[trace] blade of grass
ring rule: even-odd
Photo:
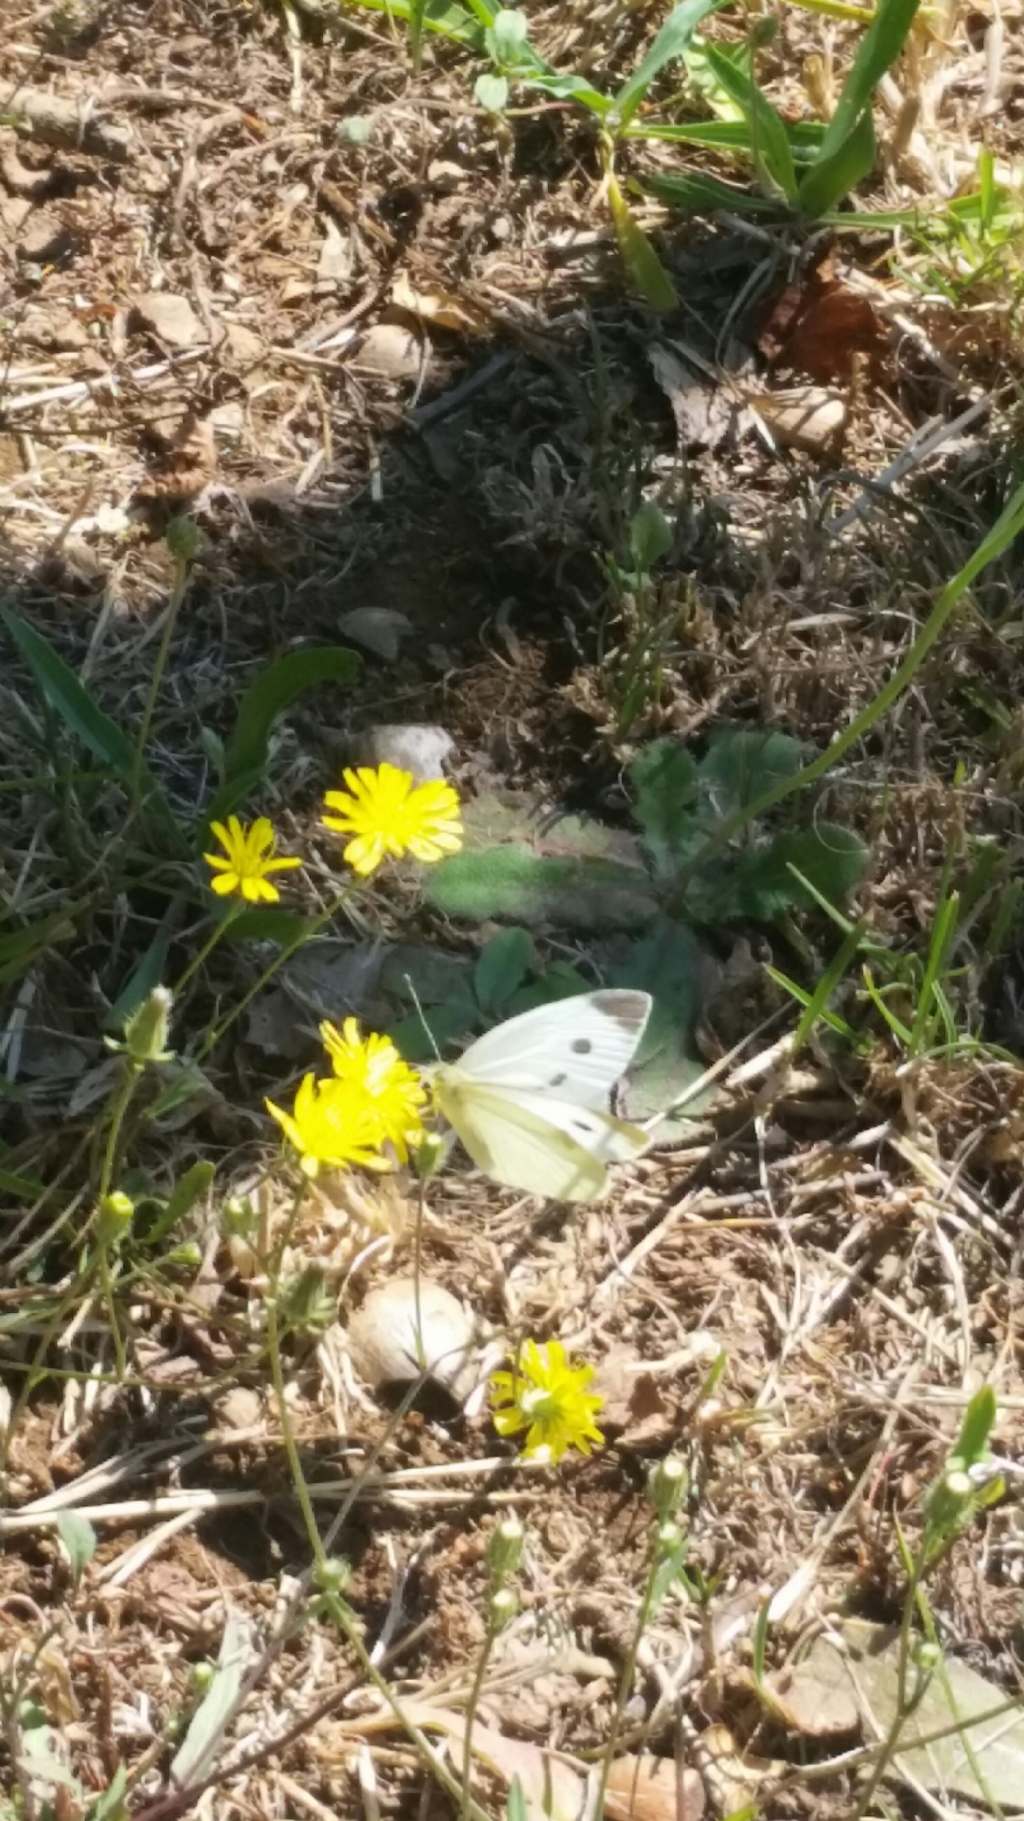
[[[951,943],[955,934],[959,913],[959,894],[954,891],[941,899],[933,923],[929,950],[910,1037],[911,1054],[917,1055],[925,1045],[926,1036],[931,1024],[933,999]]]
[[[945,629],[958,604],[984,569],[1004,553],[1024,529],[1024,482],[1012,494],[1000,516],[961,569],[942,590],[905,658],[878,693],[818,757],[741,807],[721,822],[688,866],[687,873],[703,866],[749,825],[797,791],[823,776],[881,720],[910,684]]]
[[[614,110],[618,120],[614,129],[618,134],[627,126],[635,114],[657,74],[671,61],[683,55],[699,23],[723,4],[725,0],[682,0],[673,9],[658,32],[646,56],[614,97]]]
[[[742,215],[767,215],[778,218],[783,214],[783,205],[774,199],[724,182],[701,173],[684,171],[670,175],[640,174],[643,190],[655,195],[684,213],[695,214],[713,213],[723,209]]]
[[[874,169],[877,148],[871,114],[868,110],[835,152],[827,156],[820,155],[800,180],[798,195],[799,206],[805,215],[819,217],[851,193]]]
[[[474,6],[475,18],[454,0],[426,0],[421,17],[421,30],[437,34],[482,52],[484,48],[484,27],[478,9]],[[410,23],[414,4],[418,4],[418,0],[339,0],[340,6],[383,13]]]
[[[782,971],[770,964],[765,964],[764,970],[767,977],[788,994],[803,1008],[810,1008],[814,995]],[[818,1007],[814,1014],[814,1022],[821,1022],[853,1045],[857,1044],[857,1035],[852,1026],[838,1015],[826,1008]],[[794,1047],[797,1040],[794,1035]]]
[[[653,309],[666,313],[679,308],[679,300],[673,284],[661,263],[652,245],[635,220],[614,175],[610,171],[607,176],[607,195],[620,252],[632,283]]]
[[[784,122],[762,91],[757,82],[716,46],[710,43],[705,47],[708,64],[717,82],[743,112],[750,130],[752,155],[758,172],[769,191],[780,191],[789,203],[795,202],[798,188],[791,146]]]

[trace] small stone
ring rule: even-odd
[[[421,1277],[418,1287],[413,1279],[398,1278],[371,1292],[349,1323],[348,1336],[352,1357],[360,1374],[374,1390],[414,1382],[424,1371],[458,1398],[467,1395],[476,1380],[474,1325],[462,1303],[441,1285]]]
[[[135,325],[140,324],[154,334],[161,342],[180,349],[192,348],[207,340],[207,331],[185,296],[164,292],[150,292],[133,300],[131,315]]]
[[[419,337],[405,325],[381,321],[367,331],[353,360],[353,367],[374,376],[391,379],[415,378],[419,374],[421,363],[421,349]]]
[[[397,610],[387,608],[361,607],[343,615],[338,622],[341,633],[386,661],[393,661],[397,658],[402,639],[414,630],[407,615]]]
[[[383,724],[368,730],[361,736],[359,762],[376,766],[386,762],[412,774],[418,784],[443,777],[445,763],[456,748],[452,738],[440,725],[415,724]]]

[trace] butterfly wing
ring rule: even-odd
[[[588,1201],[599,1195],[606,1185],[608,1164],[638,1156],[650,1139],[642,1129],[592,1109],[563,1102],[541,1093],[486,1085],[464,1075],[461,1067],[441,1068],[436,1078],[438,1104],[477,1166],[494,1180],[523,1192],[566,1201]]]
[[[652,1004],[650,994],[626,989],[604,989],[556,1001],[519,1015],[498,1026],[473,1043],[458,1060],[458,1070],[479,1084],[546,1094],[553,1093],[571,1106],[606,1111],[612,1087],[629,1065],[643,1035]]]

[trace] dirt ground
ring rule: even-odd
[[[335,862],[316,820],[323,791],[382,723],[437,723],[453,740],[449,772],[462,791],[626,824],[623,766],[646,738],[669,731],[697,745],[719,724],[784,729],[819,750],[868,703],[1007,498],[1019,434],[1020,326],[1011,289],[944,295],[940,257],[878,232],[805,240],[743,220],[688,223],[643,205],[682,306],[661,322],[629,295],[599,189],[591,129],[571,104],[535,98],[504,125],[475,105],[464,52],[432,38],[419,75],[386,13],[281,11],[270,5],[6,0],[0,56],[0,567],[5,602],[44,634],[121,725],[139,725],[173,576],[166,525],[187,511],[203,537],[152,725],[151,758],[177,803],[197,812],[241,690],[268,661],[303,643],[360,647],[360,682],[305,694],[278,727],[264,802],[323,902]],[[967,940],[956,979],[965,1022],[990,1048],[935,1058],[906,1080],[882,1034],[857,1058],[810,1045],[791,1076],[756,1068],[713,1100],[687,1138],[620,1173],[613,1196],[577,1212],[513,1197],[458,1164],[429,1189],[424,1264],[489,1333],[556,1335],[599,1367],[608,1447],[544,1473],[519,1467],[478,1403],[467,1412],[429,1392],[399,1415],[351,1363],[346,1323],[369,1287],[409,1268],[416,1193],[409,1183],[312,1198],[293,1243],[324,1272],[329,1311],[290,1352],[290,1390],[305,1466],[368,1644],[413,1712],[462,1712],[483,1636],[486,1539],[499,1513],[516,1510],[529,1532],[519,1617],[496,1651],[480,1723],[586,1767],[606,1740],[649,1554],[648,1468],[673,1448],[687,1458],[689,1563],[707,1599],[669,1605],[649,1629],[620,1742],[701,1775],[708,1814],[853,1815],[854,1768],[817,1773],[864,1735],[753,1702],[752,1629],[766,1598],[789,1589],[767,1647],[776,1674],[824,1627],[898,1624],[906,1585],[896,1534],[919,1535],[921,1506],[974,1389],[993,1382],[1008,1493],[929,1585],[945,1651],[1012,1695],[1022,1675],[1020,1244],[1024,970],[1013,925],[996,955]],[[101,1310],[86,1311],[25,1398],[37,1329],[17,1323],[56,1256],[41,1239],[59,1209],[11,1197],[0,1280],[0,1363],[13,1405],[0,1594],[0,1651],[74,1779],[43,1801],[17,1764],[17,1719],[6,1705],[0,1814],[77,1821],[123,1765],[139,1821],[447,1812],[337,1630],[297,1611],[307,1556],[265,1371],[261,1285],[220,1219],[224,1199],[256,1192],[274,1153],[261,1099],[285,1095],[314,1047],[318,1006],[294,999],[253,1013],[206,1066],[206,1093],[143,1140],[139,1170],[167,1184],[200,1157],[219,1166],[196,1269],[139,1279],[130,1387],[116,1388]],[[0,876],[12,927],[73,907],[72,930],[4,992],[4,1173],[70,1187],[109,1071],[102,1022],[168,910],[167,978],[181,973],[205,927],[199,882],[141,869],[104,894],[120,800],[91,783],[6,642],[0,690]],[[858,830],[872,856],[857,908],[894,953],[923,951],[948,860],[984,837],[1021,854],[1020,558],[994,563],[900,704],[824,783],[813,810]],[[1020,160],[1024,91],[1020,8],[958,10],[922,81],[925,137],[874,205],[924,201],[938,178],[966,185],[978,118],[999,158]],[[642,497],[655,493],[674,527],[657,594],[668,637],[662,683],[624,731],[610,703],[626,632],[608,578]],[[777,990],[754,1013],[745,988],[764,957],[812,987],[835,933],[813,923],[707,935],[720,989],[703,1022],[706,1061],[775,1015],[763,1048],[793,1020]],[[656,29],[650,7],[539,9],[535,36],[553,62],[622,80]],[[245,1629],[246,1695],[183,1805],[169,1767],[232,1612]],[[424,911],[403,875],[337,920],[324,966],[375,933],[473,955],[482,932]],[[779,301],[822,271],[867,308],[866,348],[794,353]],[[844,439],[794,447],[751,407],[814,383],[840,396]],[[791,9],[773,46],[778,102],[804,108],[797,73],[825,36],[841,58],[847,29]],[[198,1029],[252,984],[267,957],[243,943],[219,948],[187,1002]],[[873,1814],[988,1813],[966,1791],[892,1778]],[[27,87],[76,104],[64,144],[3,126]],[[92,1513],[100,1543],[76,1588],[51,1523],[60,1507]],[[701,1812],[682,1781],[612,1811],[685,1821]],[[995,108],[984,34],[998,13],[1005,32]],[[542,952],[587,961],[575,935],[543,929]],[[345,1506],[352,1472],[369,1467],[381,1480]],[[488,1813],[504,1809],[500,1764]]]

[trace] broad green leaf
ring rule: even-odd
[[[474,87],[474,96],[479,105],[489,112],[497,114],[502,112],[507,105],[509,93],[509,85],[506,77],[486,72],[477,77]]]
[[[405,1001],[414,1000],[427,1007],[459,1001],[467,1004],[469,1021],[475,1016],[478,1008],[471,981],[472,965],[467,958],[424,945],[400,944],[386,952],[380,968],[378,983],[381,991]]]
[[[518,9],[503,9],[495,13],[492,26],[488,30],[487,45],[491,54],[499,65],[514,64],[523,54],[527,46],[529,22],[525,13]]]
[[[424,1008],[424,1017],[413,1014],[390,1027],[389,1034],[405,1060],[413,1065],[436,1060],[437,1054],[458,1040],[467,1041],[478,1029],[479,1013],[472,998]]]
[[[97,1545],[97,1536],[92,1524],[77,1511],[64,1511],[57,1516],[57,1531],[68,1558],[73,1584],[77,1588],[85,1568],[94,1555]]]
[[[474,971],[474,989],[481,1008],[486,1012],[494,1012],[505,1005],[522,984],[535,961],[534,941],[526,930],[515,926],[499,932],[489,940],[479,956]]]
[[[360,673],[361,661],[356,653],[342,646],[306,647],[288,653],[260,672],[243,696],[225,755],[225,781],[209,808],[203,825],[228,813],[250,789],[262,781],[265,771],[269,739],[274,723],[306,689],[325,683],[352,684]]]
[[[794,873],[799,873],[828,903],[837,904],[861,881],[867,864],[868,851],[856,834],[835,824],[819,823],[808,829],[788,831],[764,846],[743,854],[723,881],[719,915],[730,918],[747,917],[767,923],[791,907],[814,901]]]
[[[968,1405],[963,1417],[960,1430],[953,1452],[964,1461],[967,1468],[987,1458],[989,1438],[996,1419],[997,1407],[995,1392],[989,1383],[979,1388]]]
[[[542,925],[581,930],[634,929],[649,922],[657,907],[644,874],[610,861],[540,857],[521,847],[509,845],[482,852],[467,850],[431,868],[424,890],[428,902],[446,915],[475,923],[498,916],[535,928]]]
[[[709,66],[723,89],[743,112],[750,130],[752,154],[757,171],[771,191],[779,191],[791,204],[796,200],[797,184],[793,156],[786,127],[781,117],[763,93],[756,80],[713,44],[708,44],[706,52]]]
[[[614,111],[619,132],[627,126],[641,104],[653,80],[667,63],[682,56],[702,20],[723,4],[723,0],[682,0],[673,9],[658,32],[648,52],[632,75],[614,97]]]
[[[273,906],[263,906],[244,910],[237,916],[230,919],[223,939],[229,943],[248,941],[266,941],[285,947],[299,942],[306,935],[312,936],[317,930],[318,919],[306,917],[296,912]]]
[[[645,191],[688,214],[709,214],[724,209],[741,216],[756,214],[779,218],[785,206],[774,198],[729,184],[711,176],[695,172],[682,171],[670,174],[650,172],[639,172],[639,181]]]
[[[642,939],[635,943],[613,973],[611,984],[650,992],[655,1002],[637,1059],[630,1071],[626,1105],[632,1119],[666,1115],[686,1094],[705,1069],[693,1043],[693,1031],[701,1009],[704,969],[700,944],[692,929],[667,916],[659,916]],[[659,1137],[680,1137],[710,1097],[706,1094],[686,1106],[680,1122],[664,1119],[658,1126]]]
[[[215,1176],[215,1165],[205,1160],[198,1160],[179,1178],[166,1202],[145,1233],[145,1245],[153,1247],[186,1218],[196,1204],[207,1192]]]
[[[655,740],[643,748],[629,766],[629,782],[635,801],[634,813],[658,875],[666,878],[676,869],[693,833],[698,781],[697,767],[689,753],[673,738]]]
[[[743,119],[743,112],[719,84],[708,62],[706,41],[695,38],[684,54],[684,63],[690,83],[719,119],[737,121]],[[749,74],[752,66],[752,47],[749,40],[734,44],[719,43],[718,48]]]
[[[506,1015],[513,1016],[545,1004],[550,1004],[591,990],[592,984],[580,971],[568,963],[554,963],[540,979],[532,982],[515,994],[506,1007]]]
[[[707,817],[722,821],[751,804],[767,789],[799,772],[804,759],[804,748],[801,742],[779,731],[731,727],[721,729],[712,737],[708,749],[699,766],[700,794]]]
[[[137,764],[134,744],[116,723],[98,707],[79,679],[43,636],[10,608],[0,608],[0,616],[29,667],[41,694],[68,729],[92,752],[108,765],[125,787],[137,786],[149,817],[173,850],[180,854],[183,849],[183,836],[157,781],[145,763]]]
[[[820,156],[800,179],[797,198],[800,209],[807,216],[818,217],[849,195],[873,171],[876,155],[876,144],[871,114],[868,110],[833,154]]]
[[[902,51],[920,5],[920,0],[878,0],[873,21],[864,34],[822,142],[819,158],[823,161],[832,157],[848,139],[866,110],[870,109],[879,82]]]
[[[650,241],[636,222],[614,176],[609,174],[607,181],[608,200],[620,253],[632,284],[653,310],[668,313],[678,308],[679,300],[671,279],[664,269]]]
[[[429,0],[423,9],[421,25],[423,30],[435,33],[479,51],[484,49],[484,25],[453,0]],[[356,11],[362,9],[382,13],[409,22],[413,15],[414,6],[418,6],[419,0],[340,0],[343,8],[350,6]]]
[[[173,1760],[170,1771],[172,1782],[179,1788],[202,1779],[214,1763],[223,1741],[223,1735],[241,1688],[244,1674],[254,1659],[250,1624],[236,1612],[228,1613],[216,1670],[204,1697],[192,1718],[183,1742]]]
[[[612,109],[611,99],[595,89],[588,79],[573,73],[561,74],[548,68],[542,59],[538,58],[527,66],[521,63],[514,73],[514,79],[525,86],[537,89],[558,99],[569,99],[575,101],[600,117],[606,117]]]
[[[630,554],[635,567],[642,572],[649,572],[655,563],[665,556],[672,547],[673,537],[672,527],[661,508],[652,500],[645,500],[634,514],[629,527]]]

